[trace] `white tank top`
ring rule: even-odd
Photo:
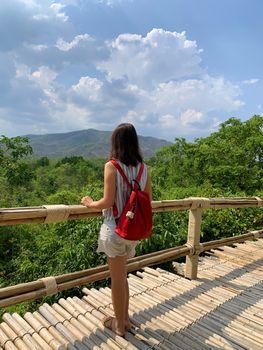
[[[127,201],[129,197],[131,191],[127,184],[117,169],[116,170],[116,187],[115,202],[118,212],[117,218],[120,216]],[[117,161],[121,167],[130,182],[136,178],[140,169],[141,163],[138,163],[137,166],[126,166],[123,162]],[[144,169],[141,177],[140,184],[141,189],[144,190],[146,185],[148,171],[146,166],[144,163]],[[113,214],[113,208],[103,209],[103,215],[106,220],[114,220],[115,218]]]

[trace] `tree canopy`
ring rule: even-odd
[[[10,138],[3,136],[0,139],[0,166],[4,176],[6,176],[8,183],[12,186],[22,185],[26,184],[33,178],[33,174],[28,167],[27,163],[20,161],[26,156],[32,154],[32,147],[30,146],[28,138],[19,136]]]
[[[156,156],[152,159],[151,163],[153,167],[153,176],[160,185],[167,187],[201,185],[207,182],[216,187],[233,191],[244,191],[248,194],[253,195],[254,191],[262,188],[263,182],[263,117],[255,115],[249,120],[242,122],[238,119],[232,118],[221,124],[219,130],[204,138],[197,139],[193,142],[188,142],[184,139],[175,139],[175,143],[171,146],[166,147],[159,151]]]

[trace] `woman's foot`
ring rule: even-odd
[[[122,332],[119,328],[118,330],[116,323],[116,318],[115,318],[111,316],[106,316],[102,321],[103,325],[107,328],[111,330],[119,336],[124,337],[125,333],[126,332]],[[125,328],[126,330],[126,327]]]
[[[132,326],[129,320],[126,320],[125,323],[125,329],[126,331],[130,331],[132,327]]]

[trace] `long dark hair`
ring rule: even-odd
[[[119,160],[126,165],[129,166],[129,165],[136,166],[138,163],[144,161],[140,150],[137,133],[133,125],[129,123],[122,123],[116,127],[112,134],[111,139],[111,146],[110,159],[114,159]]]

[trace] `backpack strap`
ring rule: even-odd
[[[121,167],[117,161],[112,159],[110,161],[115,167],[119,172],[128,186],[128,187],[132,189],[132,186],[129,181],[126,175]],[[135,180],[132,181],[135,181],[136,190],[139,186],[139,183],[141,179],[142,174],[144,169],[144,165],[142,162],[137,176]],[[117,217],[118,213],[116,203],[114,203],[113,208],[113,213],[114,217]]]
[[[132,187],[126,175],[121,167],[118,162],[112,159],[112,160],[109,161],[114,165],[121,175],[125,181],[128,186],[129,187],[131,188]],[[144,165],[142,162],[139,171],[135,180],[135,183],[138,185],[141,179],[142,174],[144,169]]]
[[[112,159],[112,160],[109,161],[114,165],[121,175],[125,181],[128,186],[129,187],[131,188],[132,187],[126,175],[121,167],[118,162]],[[137,181],[137,178],[136,179]]]
[[[136,178],[136,182],[139,183],[141,179],[142,174],[144,169],[144,163],[141,163],[141,164],[138,174]]]

